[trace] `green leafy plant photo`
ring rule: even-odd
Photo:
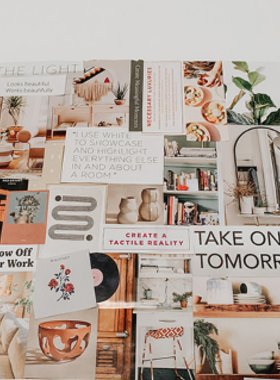
[[[197,347],[202,346],[205,352],[206,358],[213,373],[218,374],[215,363],[216,359],[216,356],[219,352],[219,345],[217,341],[210,336],[214,334],[218,335],[218,331],[217,327],[213,324],[202,319],[199,319],[194,322],[194,342]]]
[[[241,71],[243,77],[240,76],[232,77],[232,81],[240,91],[234,98],[231,104],[227,110],[227,118],[229,124],[246,125],[280,125],[280,111],[279,107],[276,111],[271,111],[271,108],[276,108],[276,106],[269,95],[255,92],[255,87],[267,79],[265,75],[261,74],[262,66],[250,72],[249,66],[246,62],[240,61],[233,61],[234,69]],[[236,105],[245,95],[249,95],[249,101],[244,101],[248,112],[238,113],[233,110]],[[246,79],[242,78],[245,76]]]
[[[17,306],[19,306],[25,309],[26,309],[27,313],[31,314],[31,308],[33,304],[34,283],[34,280],[29,280],[31,281],[26,281],[23,283],[23,287],[25,290],[24,295],[23,295],[15,301],[14,305]],[[15,287],[13,290],[16,291],[20,291]]]

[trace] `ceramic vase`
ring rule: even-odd
[[[121,117],[116,117],[116,121],[118,126],[122,126],[123,122],[123,118]]]
[[[220,354],[221,366],[221,374],[233,374],[232,359],[232,350],[230,349],[221,349],[219,353]]]
[[[197,374],[201,372],[206,359],[206,356],[205,351],[202,345],[196,346],[195,344],[195,357],[196,369],[195,371]]]
[[[139,213],[142,219],[146,221],[156,221],[160,216],[161,212],[161,208],[159,202],[158,204],[159,198],[159,193],[157,188],[145,188],[147,189],[143,189],[141,194],[142,202],[139,208]]]
[[[232,284],[228,279],[224,278],[210,278],[207,282],[207,302],[209,305],[222,304],[232,304],[234,303],[233,299],[233,295]]]
[[[119,206],[120,210],[120,211],[117,217],[117,220],[119,224],[133,224],[137,223],[138,219],[137,205],[134,197],[128,197],[126,198],[122,198]]]
[[[186,308],[187,306],[187,302],[185,301],[180,301],[180,304],[182,308]]]
[[[145,291],[146,297],[146,299],[151,300],[152,298],[152,290],[148,289]]]
[[[240,205],[241,213],[244,214],[252,214],[253,204],[253,196],[249,196],[251,197],[244,197],[240,199]]]
[[[0,143],[0,167],[7,167],[13,159],[12,155],[14,151],[12,144],[7,143],[3,138]]]

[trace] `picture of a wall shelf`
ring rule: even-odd
[[[190,279],[192,278],[192,274],[188,273],[180,274],[175,273],[171,273],[165,272],[167,273],[145,273],[139,274],[139,278],[164,278],[175,279],[173,278],[180,279],[184,279],[188,278]]]
[[[198,166],[201,165],[207,165],[207,166],[211,165],[216,166],[217,164],[217,158],[199,157],[166,157],[164,158],[165,164],[178,166],[179,165],[186,164]]]
[[[198,304],[194,306],[194,317],[199,318],[251,318],[255,317],[262,318],[280,318],[280,305],[253,304],[246,304],[218,305]]]
[[[179,194],[197,196],[209,198],[218,198],[218,194],[220,194],[216,191],[188,191],[170,190],[165,190],[164,193],[167,194]]]
[[[174,254],[175,255],[169,254],[171,255],[161,254],[154,254],[144,255],[145,254],[141,255],[141,260],[161,260],[161,259],[165,261],[172,260],[170,261],[179,260],[191,260],[191,257],[189,256]]]
[[[244,214],[238,214],[238,217],[242,217],[257,218],[280,218],[280,215],[272,214],[246,214],[242,213]]]
[[[260,224],[265,224],[266,226],[266,223],[260,223],[260,218],[262,219],[279,218],[279,225],[280,223],[280,215],[270,214],[248,214],[242,213],[244,214],[237,214],[238,217],[254,218],[254,221],[257,226],[262,225]],[[275,223],[274,225],[276,225]]]

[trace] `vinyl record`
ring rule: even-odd
[[[116,264],[114,260],[109,256],[105,254],[101,253],[91,253],[90,255],[91,267],[94,280],[95,291],[96,295],[96,301],[101,302],[105,301],[111,297],[116,291],[118,287],[120,279],[119,272]]]

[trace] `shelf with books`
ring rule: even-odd
[[[184,136],[167,136],[165,139],[165,161],[164,170],[165,188],[164,192],[165,212],[165,225],[180,225],[213,224],[211,225],[223,224],[223,216],[222,187],[219,182],[220,164],[218,160],[218,146],[215,142],[205,143],[203,147],[199,143],[187,142]]]
[[[164,193],[165,211],[165,225],[185,225],[206,224],[219,225],[219,201],[218,196],[210,196],[197,194],[193,194],[184,192],[183,194],[173,193],[167,194],[169,193]]]

